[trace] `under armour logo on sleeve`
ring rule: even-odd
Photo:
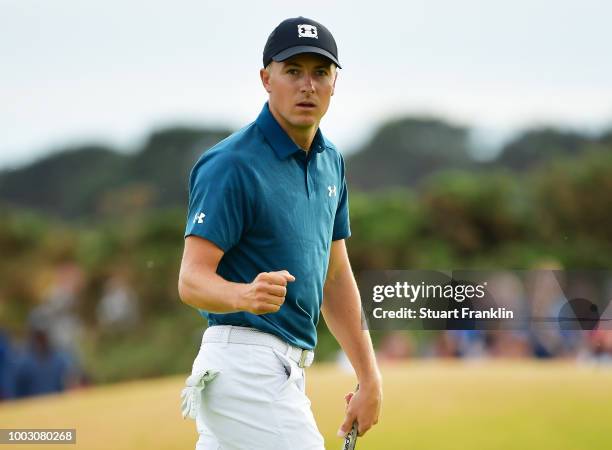
[[[317,27],[313,25],[307,24],[301,24],[297,26],[298,30],[298,35],[301,39],[302,37],[313,38],[318,39],[318,34]]]
[[[205,213],[201,212],[197,213],[196,213],[194,217],[193,221],[194,225],[196,222],[196,220],[198,224],[202,224],[205,217],[206,216]]]
[[[336,186],[334,185],[329,185],[328,188],[328,195],[329,197],[336,196]]]

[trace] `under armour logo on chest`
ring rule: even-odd
[[[330,185],[326,188],[328,188],[328,195],[329,197],[336,196],[336,186],[334,185]]]

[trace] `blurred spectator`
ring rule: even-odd
[[[458,344],[459,343],[457,338],[458,336],[451,331],[442,331],[435,337],[431,351],[431,356],[435,357],[446,358],[455,358],[461,356],[459,351]]]
[[[528,288],[531,293],[531,312],[534,322],[531,328],[530,340],[534,356],[540,358],[571,357],[576,355],[580,343],[583,339],[583,334],[576,323],[567,322],[568,319],[576,319],[575,315],[570,308],[566,308],[567,302],[567,296],[564,289],[565,280],[559,266],[550,263],[546,266],[540,265],[528,281]],[[569,313],[573,317],[566,317]]]
[[[454,343],[454,349],[453,351],[455,356],[465,358],[481,358],[486,356],[486,345],[485,341],[486,337],[484,330],[452,330],[447,332],[448,336]]]
[[[587,341],[586,351],[578,356],[583,360],[588,360],[600,363],[612,364],[612,302],[609,302],[601,317],[602,319],[597,328],[589,333]],[[610,296],[610,289],[611,285],[608,290],[607,295]]]
[[[495,306],[504,307],[509,311],[513,311],[516,319],[507,319],[496,324],[500,327],[495,330],[488,330],[485,335],[485,346],[489,356],[501,358],[531,357],[531,348],[529,340],[529,331],[520,328],[525,325],[522,320],[529,315],[528,303],[522,281],[514,272],[501,272],[488,280],[487,290],[491,296]]]
[[[46,326],[40,322],[32,321],[30,325],[28,341],[24,349],[15,356],[13,364],[9,365],[10,372],[8,377],[9,397],[19,398],[63,391],[74,382],[74,375],[73,366],[68,355],[54,348],[49,338],[49,334]]]
[[[414,347],[410,338],[410,336],[400,331],[392,331],[384,336],[379,344],[376,354],[379,362],[384,363],[404,360],[408,358],[412,355]]]
[[[489,356],[500,358],[522,358],[531,356],[532,352],[527,333],[521,330],[495,330],[487,332],[487,344]]]
[[[50,359],[45,360],[54,367],[48,370],[60,371],[60,360],[69,363],[71,370],[71,376],[77,380],[79,384],[86,382],[86,377],[80,366],[80,346],[83,336],[83,328],[82,321],[77,312],[79,296],[84,285],[84,275],[82,270],[76,263],[68,262],[56,266],[54,280],[43,299],[42,303],[31,311],[29,318],[30,330],[36,336],[30,336],[29,352],[32,356],[32,340],[38,341],[37,347],[48,349]],[[27,367],[33,367],[34,363],[30,362]]]
[[[106,284],[102,297],[96,308],[96,314],[98,325],[106,329],[111,329],[116,331],[132,329],[139,321],[139,314],[136,296],[134,292],[124,280],[122,276],[118,275],[109,279]]]
[[[8,338],[4,332],[0,329],[0,401],[13,396],[10,389],[10,371],[12,354],[11,349],[11,344]]]
[[[612,363],[612,330],[597,329],[590,333],[589,338],[589,344],[591,352],[591,357],[598,362],[608,363]]]
[[[79,353],[78,345],[81,340],[83,327],[82,322],[76,311],[79,296],[84,284],[84,273],[76,263],[69,262],[61,264],[56,267],[54,282],[50,287],[41,305],[34,309],[31,314],[31,319],[38,322],[46,323],[48,327],[49,337],[53,346],[70,353],[76,357]]]

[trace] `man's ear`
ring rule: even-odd
[[[270,81],[270,73],[268,69],[269,68],[264,68],[260,69],[260,77],[264,88],[269,94],[271,91],[270,84],[269,79]]]
[[[333,96],[335,91],[335,86],[338,74],[338,72],[336,68],[334,71],[334,78],[332,86],[331,96]]]

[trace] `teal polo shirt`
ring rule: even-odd
[[[299,148],[289,137],[272,115],[266,103],[255,121],[217,144],[201,156],[191,171],[189,183],[189,204],[185,236],[194,235],[210,240],[225,252],[216,270],[220,276],[231,282],[250,283],[261,272],[288,270],[296,279],[288,284],[285,301],[278,312],[260,315],[244,312],[222,314],[200,311],[210,325],[232,325],[250,327],[273,334],[294,346],[314,350],[317,340],[316,330],[323,298],[323,287],[327,272],[331,241],[350,237],[348,197],[343,157],[318,129],[308,154]]]

